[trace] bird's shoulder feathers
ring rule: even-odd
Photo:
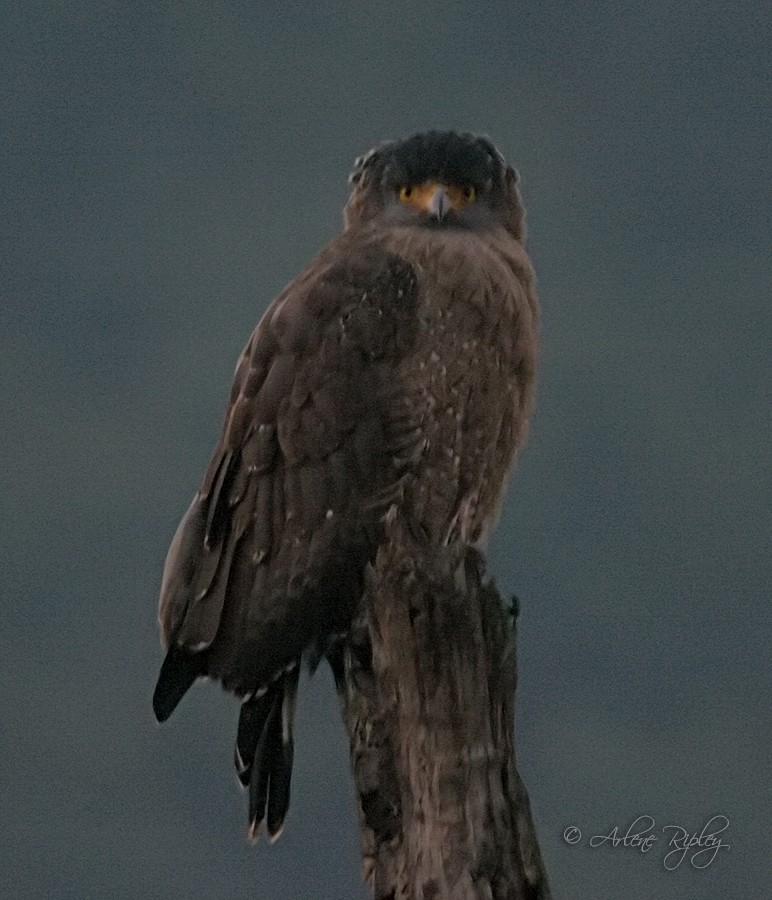
[[[208,650],[207,671],[237,690],[248,691],[299,653],[321,623],[345,622],[359,585],[351,583],[350,573],[360,571],[367,553],[368,501],[390,465],[381,397],[388,368],[410,347],[419,284],[413,266],[373,242],[358,243],[345,234],[323,251],[275,300],[252,335],[239,360],[221,435],[202,485],[180,525],[168,553],[161,590],[160,619],[165,643],[198,652]]]

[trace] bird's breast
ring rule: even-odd
[[[478,238],[443,235],[435,231],[427,238],[406,239],[394,249],[412,262],[419,280],[416,341],[395,374],[402,400],[411,407],[411,417],[422,445],[406,503],[432,539],[445,542],[460,537],[471,542],[481,541],[493,522],[515,453],[525,437],[533,394],[536,348],[536,324],[528,284],[518,271],[516,252],[509,257]]]

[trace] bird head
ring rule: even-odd
[[[345,211],[346,228],[372,221],[386,224],[413,225],[426,228],[481,229],[504,226],[519,241],[524,237],[524,213],[517,186],[518,176],[488,138],[465,133],[431,131],[414,135],[404,140],[385,142],[356,160],[350,179],[352,192]]]

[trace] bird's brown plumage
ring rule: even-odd
[[[160,604],[161,635],[169,651],[153,701],[158,717],[166,718],[195,677],[208,674],[247,700],[239,730],[236,766],[250,787],[250,817],[254,829],[261,818],[270,779],[282,786],[268,830],[278,831],[288,802],[287,713],[291,713],[298,660],[306,649],[345,629],[361,594],[364,567],[378,546],[382,516],[396,502],[432,542],[482,542],[493,525],[512,460],[527,431],[534,393],[538,319],[533,273],[523,246],[523,215],[514,174],[488,141],[467,135],[431,133],[379,148],[357,162],[345,229],[273,303],[250,339],[238,363],[222,434],[202,485],[178,529],[165,565]],[[474,185],[480,198],[471,209],[436,222],[394,202],[395,188],[407,180]],[[253,755],[263,753],[262,771],[255,775]]]

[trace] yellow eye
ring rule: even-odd
[[[468,185],[462,188],[462,196],[465,203],[473,203],[476,199],[476,191],[474,186]]]
[[[406,202],[410,200],[413,196],[414,190],[412,186],[404,186],[400,188],[399,195],[400,201]]]

